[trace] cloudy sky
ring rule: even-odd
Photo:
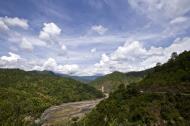
[[[179,53],[185,50],[190,50],[190,0],[0,0],[0,68],[20,68],[26,70],[49,70],[60,73],[76,75],[87,75],[106,74],[115,71],[119,71],[124,72],[141,70],[152,67],[158,62],[165,63],[170,57],[171,53],[175,51]]]

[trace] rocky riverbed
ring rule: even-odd
[[[53,106],[44,111],[44,112],[41,117],[40,121],[42,125],[43,126],[53,126],[58,124],[62,124],[66,122],[67,121],[71,120],[73,118],[80,118],[86,114],[84,113],[87,113],[93,108],[101,101],[104,99],[96,99],[98,100],[94,100],[84,101],[78,102],[64,103],[58,106]]]

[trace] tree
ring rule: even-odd
[[[174,60],[176,59],[178,55],[177,56],[177,52],[173,52],[171,55],[171,59]]]
[[[155,64],[157,65],[155,66],[161,66],[161,63],[159,62]]]

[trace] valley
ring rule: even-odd
[[[190,126],[190,0],[0,0],[0,126]]]
[[[118,72],[114,72],[96,79],[86,84],[68,77],[61,77],[50,71],[25,71],[17,69],[0,69],[0,92],[1,90],[0,99],[1,100],[0,107],[0,123],[3,125],[19,125],[30,126],[34,125],[51,126],[111,126],[109,125],[116,126],[120,125],[127,126],[145,125],[152,126],[150,125],[168,126],[172,125],[181,126],[186,126],[190,124],[189,120],[190,118],[190,84],[189,86],[190,78],[190,51],[184,51],[184,52],[168,60],[168,62],[150,69],[144,70],[144,71],[124,73]]]

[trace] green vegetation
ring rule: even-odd
[[[90,83],[90,85],[91,85],[98,89],[101,89],[102,86],[104,86],[105,92],[110,92],[117,89],[118,85],[122,84],[120,83],[125,83],[126,85],[127,81],[127,78],[125,74],[120,72],[113,72],[113,73],[106,75],[95,80]]]
[[[116,90],[120,84],[124,84],[127,85],[131,83],[135,83],[138,82],[143,79],[145,75],[152,71],[152,69],[148,69],[148,70],[136,72],[132,72],[126,73],[117,72],[117,71],[112,73],[99,78],[98,78],[90,83],[92,85],[96,88],[99,89],[101,89],[102,86],[104,86],[105,92],[110,93],[108,92],[112,92]]]
[[[151,73],[146,76],[140,83],[135,84],[131,84],[127,86],[121,84],[115,92],[111,93],[109,98],[103,101],[85,117],[77,123],[72,124],[75,126],[146,126],[180,126],[190,126],[190,64],[190,52],[185,51],[178,56],[172,57],[167,63],[158,66],[153,69]]]
[[[144,126],[144,125],[151,126],[155,125],[180,126],[189,126],[190,124],[190,95],[171,94],[169,93],[165,94],[153,93],[146,93],[142,94],[138,92],[138,91],[131,87],[126,88],[121,88],[111,94],[109,98],[101,102],[97,107],[84,118],[76,124],[74,125],[79,126],[134,126],[139,126],[137,125]]]
[[[17,69],[0,69],[0,125],[7,126],[13,125],[17,126],[28,125],[32,125],[34,121],[38,118],[45,109],[53,105],[56,105],[65,102],[77,101],[97,98],[102,97],[102,93],[98,91],[94,88],[82,83],[69,78],[58,77],[51,72],[47,71],[41,72],[35,71],[27,72]]]
[[[150,74],[143,79],[139,85],[139,88],[143,90],[156,91],[162,91],[179,92],[190,93],[190,51],[186,51],[184,52],[178,56],[176,56],[175,52],[171,57],[171,59],[166,63],[162,65],[158,66],[154,68],[154,72]]]

